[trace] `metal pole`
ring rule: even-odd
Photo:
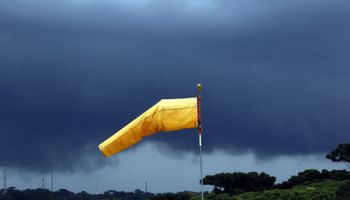
[[[201,98],[202,98],[200,93],[202,89],[202,84],[198,83],[200,84],[197,84],[197,115],[198,125],[197,127],[199,138],[200,162],[200,176],[201,194],[201,200],[204,200],[203,185],[203,175],[202,158],[202,127],[201,110]]]
[[[203,187],[203,174],[202,159],[202,147],[201,134],[199,134],[199,140],[200,156],[200,173],[201,181],[200,179],[201,189],[201,200],[204,200]]]
[[[45,180],[43,176],[42,179],[42,189],[45,189]]]

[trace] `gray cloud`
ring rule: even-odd
[[[222,1],[181,2],[139,1],[135,5],[122,1],[118,3],[94,0],[74,3],[68,1],[53,2],[39,1],[1,1],[0,6],[0,129],[2,138],[0,142],[0,157],[16,167],[32,170],[47,170],[53,166],[59,170],[73,170],[84,165],[86,158],[91,156],[104,163],[97,150],[98,144],[161,98],[194,96],[194,84],[201,81],[204,85],[204,142],[207,150],[220,149],[237,152],[251,150],[262,158],[278,155],[310,154],[327,152],[341,142],[348,141],[350,127],[347,121],[349,113],[349,56],[349,3],[340,1],[330,3],[314,1],[285,1],[262,4],[257,1],[232,2]],[[187,130],[180,133],[160,134],[145,141],[162,141],[175,150],[194,150],[197,141],[195,131]]]

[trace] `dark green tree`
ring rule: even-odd
[[[317,170],[313,169],[307,169],[302,172],[299,172],[298,175],[295,175],[288,179],[288,180],[278,184],[274,187],[282,189],[290,188],[294,186],[311,183],[311,182],[315,182],[324,180],[328,179],[337,180],[350,180],[350,172],[349,172],[345,170],[333,170],[329,171],[325,169],[324,168],[321,172]]]
[[[331,160],[335,162],[350,162],[350,144],[339,144],[337,148],[332,151],[328,154],[327,153],[326,158]]]
[[[269,175],[265,173],[250,172],[248,173],[237,172],[233,173],[221,173],[211,176],[212,175],[207,176],[202,180],[205,185],[214,185],[214,192],[218,194],[219,193],[227,193],[235,195],[251,191],[261,191],[267,189],[273,188],[276,178]]]
[[[154,200],[190,200],[191,198],[194,194],[189,192],[180,192],[176,193],[168,193],[158,194],[152,197],[151,199]],[[198,194],[197,195],[198,197]]]

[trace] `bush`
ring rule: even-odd
[[[340,186],[336,192],[337,200],[350,200],[350,181],[344,184],[345,185]]]
[[[308,169],[302,172],[299,172],[297,176],[293,176],[289,179],[288,180],[276,185],[276,188],[284,189],[291,188],[298,185],[307,184],[328,179],[337,180],[350,180],[350,172],[349,172],[345,170],[334,170],[330,171],[326,170],[322,170],[322,173],[317,170],[312,169]]]

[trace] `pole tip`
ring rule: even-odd
[[[200,83],[199,82],[196,86],[198,91],[200,92],[202,89],[202,84]]]

